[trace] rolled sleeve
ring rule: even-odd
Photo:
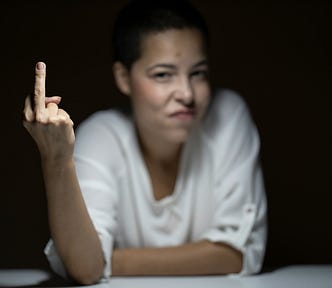
[[[111,275],[111,261],[114,242],[114,236],[118,225],[117,220],[118,199],[117,178],[121,170],[122,159],[117,142],[111,130],[104,123],[108,120],[104,118],[106,114],[100,113],[95,115],[81,125],[77,131],[74,154],[76,171],[80,187],[90,218],[99,237],[103,253],[105,266],[102,280],[108,279]],[[56,273],[65,278],[69,278],[64,265],[56,249],[55,243],[51,239],[47,244],[44,251],[46,255],[51,267]]]
[[[241,252],[243,261],[241,272],[237,274],[245,276],[257,273],[261,270],[261,268],[263,261],[265,249],[266,233],[265,221],[257,221],[257,210],[254,204],[246,204],[242,210],[242,216],[237,221],[233,221],[233,223],[221,223],[207,230],[200,238],[214,242],[224,243]]]
[[[69,278],[63,263],[57,251],[53,241],[54,240],[50,239],[47,244],[44,250],[44,254],[45,254],[52,270],[57,274],[66,279],[68,279]]]
[[[201,238],[215,242],[224,243],[242,252],[243,258],[243,264],[242,269],[239,275],[248,275],[258,273],[261,269],[264,258],[267,232],[267,205],[262,170],[260,165],[259,156],[260,141],[257,130],[251,118],[249,111],[244,102],[236,100],[240,103],[232,115],[232,119],[228,121],[226,129],[228,133],[222,133],[217,141],[217,148],[216,167],[215,183],[214,188],[214,206],[212,214],[212,219],[210,227],[201,235]],[[225,149],[220,149],[220,147],[225,147]]]
[[[71,279],[67,272],[63,262],[60,257],[58,253],[54,243],[52,239],[50,239],[47,244],[44,250],[44,253],[49,263],[52,270],[58,275],[66,279]],[[108,280],[111,275],[111,265],[110,261],[112,252],[113,243],[112,238],[109,234],[105,233],[98,233],[102,248],[103,252],[105,265],[103,275],[100,281]]]
[[[103,275],[102,280],[107,280],[110,278],[112,269],[111,264],[111,260],[114,243],[114,237],[113,235],[115,230],[116,224],[114,220],[110,221],[108,224],[104,222],[106,222],[108,218],[103,215],[99,211],[95,211],[91,209],[88,209],[95,228],[99,237],[100,243],[102,248],[104,259],[104,271]]]
[[[109,194],[113,189],[107,189],[100,183],[94,183],[94,181],[82,180],[80,184],[86,206],[90,217],[98,235],[102,249],[105,263],[103,276],[101,280],[107,280],[111,275],[111,262],[114,240],[113,236],[117,227],[116,215],[116,200],[112,198]],[[44,252],[48,260],[53,271],[59,275],[66,279],[70,279],[70,278],[66,271],[65,266],[58,253],[55,244],[51,238],[45,247]]]

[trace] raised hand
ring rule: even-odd
[[[42,160],[53,161],[61,161],[71,158],[73,154],[73,148],[75,139],[73,127],[73,122],[67,112],[57,106],[61,100],[59,96],[45,97],[46,65],[42,62],[37,62],[35,69],[35,77],[34,92],[32,96],[27,96],[25,100],[25,106],[23,112],[23,124],[35,141],[41,154]],[[32,101],[31,97],[33,97],[33,105]]]

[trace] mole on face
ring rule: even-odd
[[[176,52],[175,56],[176,58],[180,58],[182,56],[181,52],[177,51],[179,52]]]

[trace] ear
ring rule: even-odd
[[[120,62],[115,62],[113,65],[113,72],[116,84],[121,93],[125,94],[125,95],[129,96],[131,91],[130,86],[129,72],[127,68]]]

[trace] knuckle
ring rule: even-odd
[[[35,97],[41,95],[44,91],[44,89],[40,87],[36,87],[34,90],[34,95]]]
[[[55,124],[56,125],[58,121],[57,116],[50,116],[49,119],[49,123],[51,124]]]
[[[62,123],[60,124],[65,124],[66,122],[66,117],[63,115],[58,115],[59,119],[59,121]]]
[[[61,125],[64,126],[70,126],[70,124],[71,120],[65,115],[61,115],[59,116],[61,120],[59,121],[61,121]]]
[[[47,116],[46,118],[45,115],[40,113],[37,113],[35,116],[35,121],[40,124],[47,124],[48,122]]]
[[[32,118],[34,118],[32,114],[24,110],[22,114],[22,117],[24,121],[31,122],[35,119]]]
[[[70,119],[70,117],[68,113],[64,110],[63,109],[59,109],[58,112],[59,114],[63,116],[67,119]]]
[[[63,126],[65,122],[65,119],[63,119],[62,115],[53,115],[49,117],[49,120],[50,124],[51,124],[57,127]]]
[[[36,70],[35,75],[36,80],[42,80],[44,79],[46,74],[45,70]]]

